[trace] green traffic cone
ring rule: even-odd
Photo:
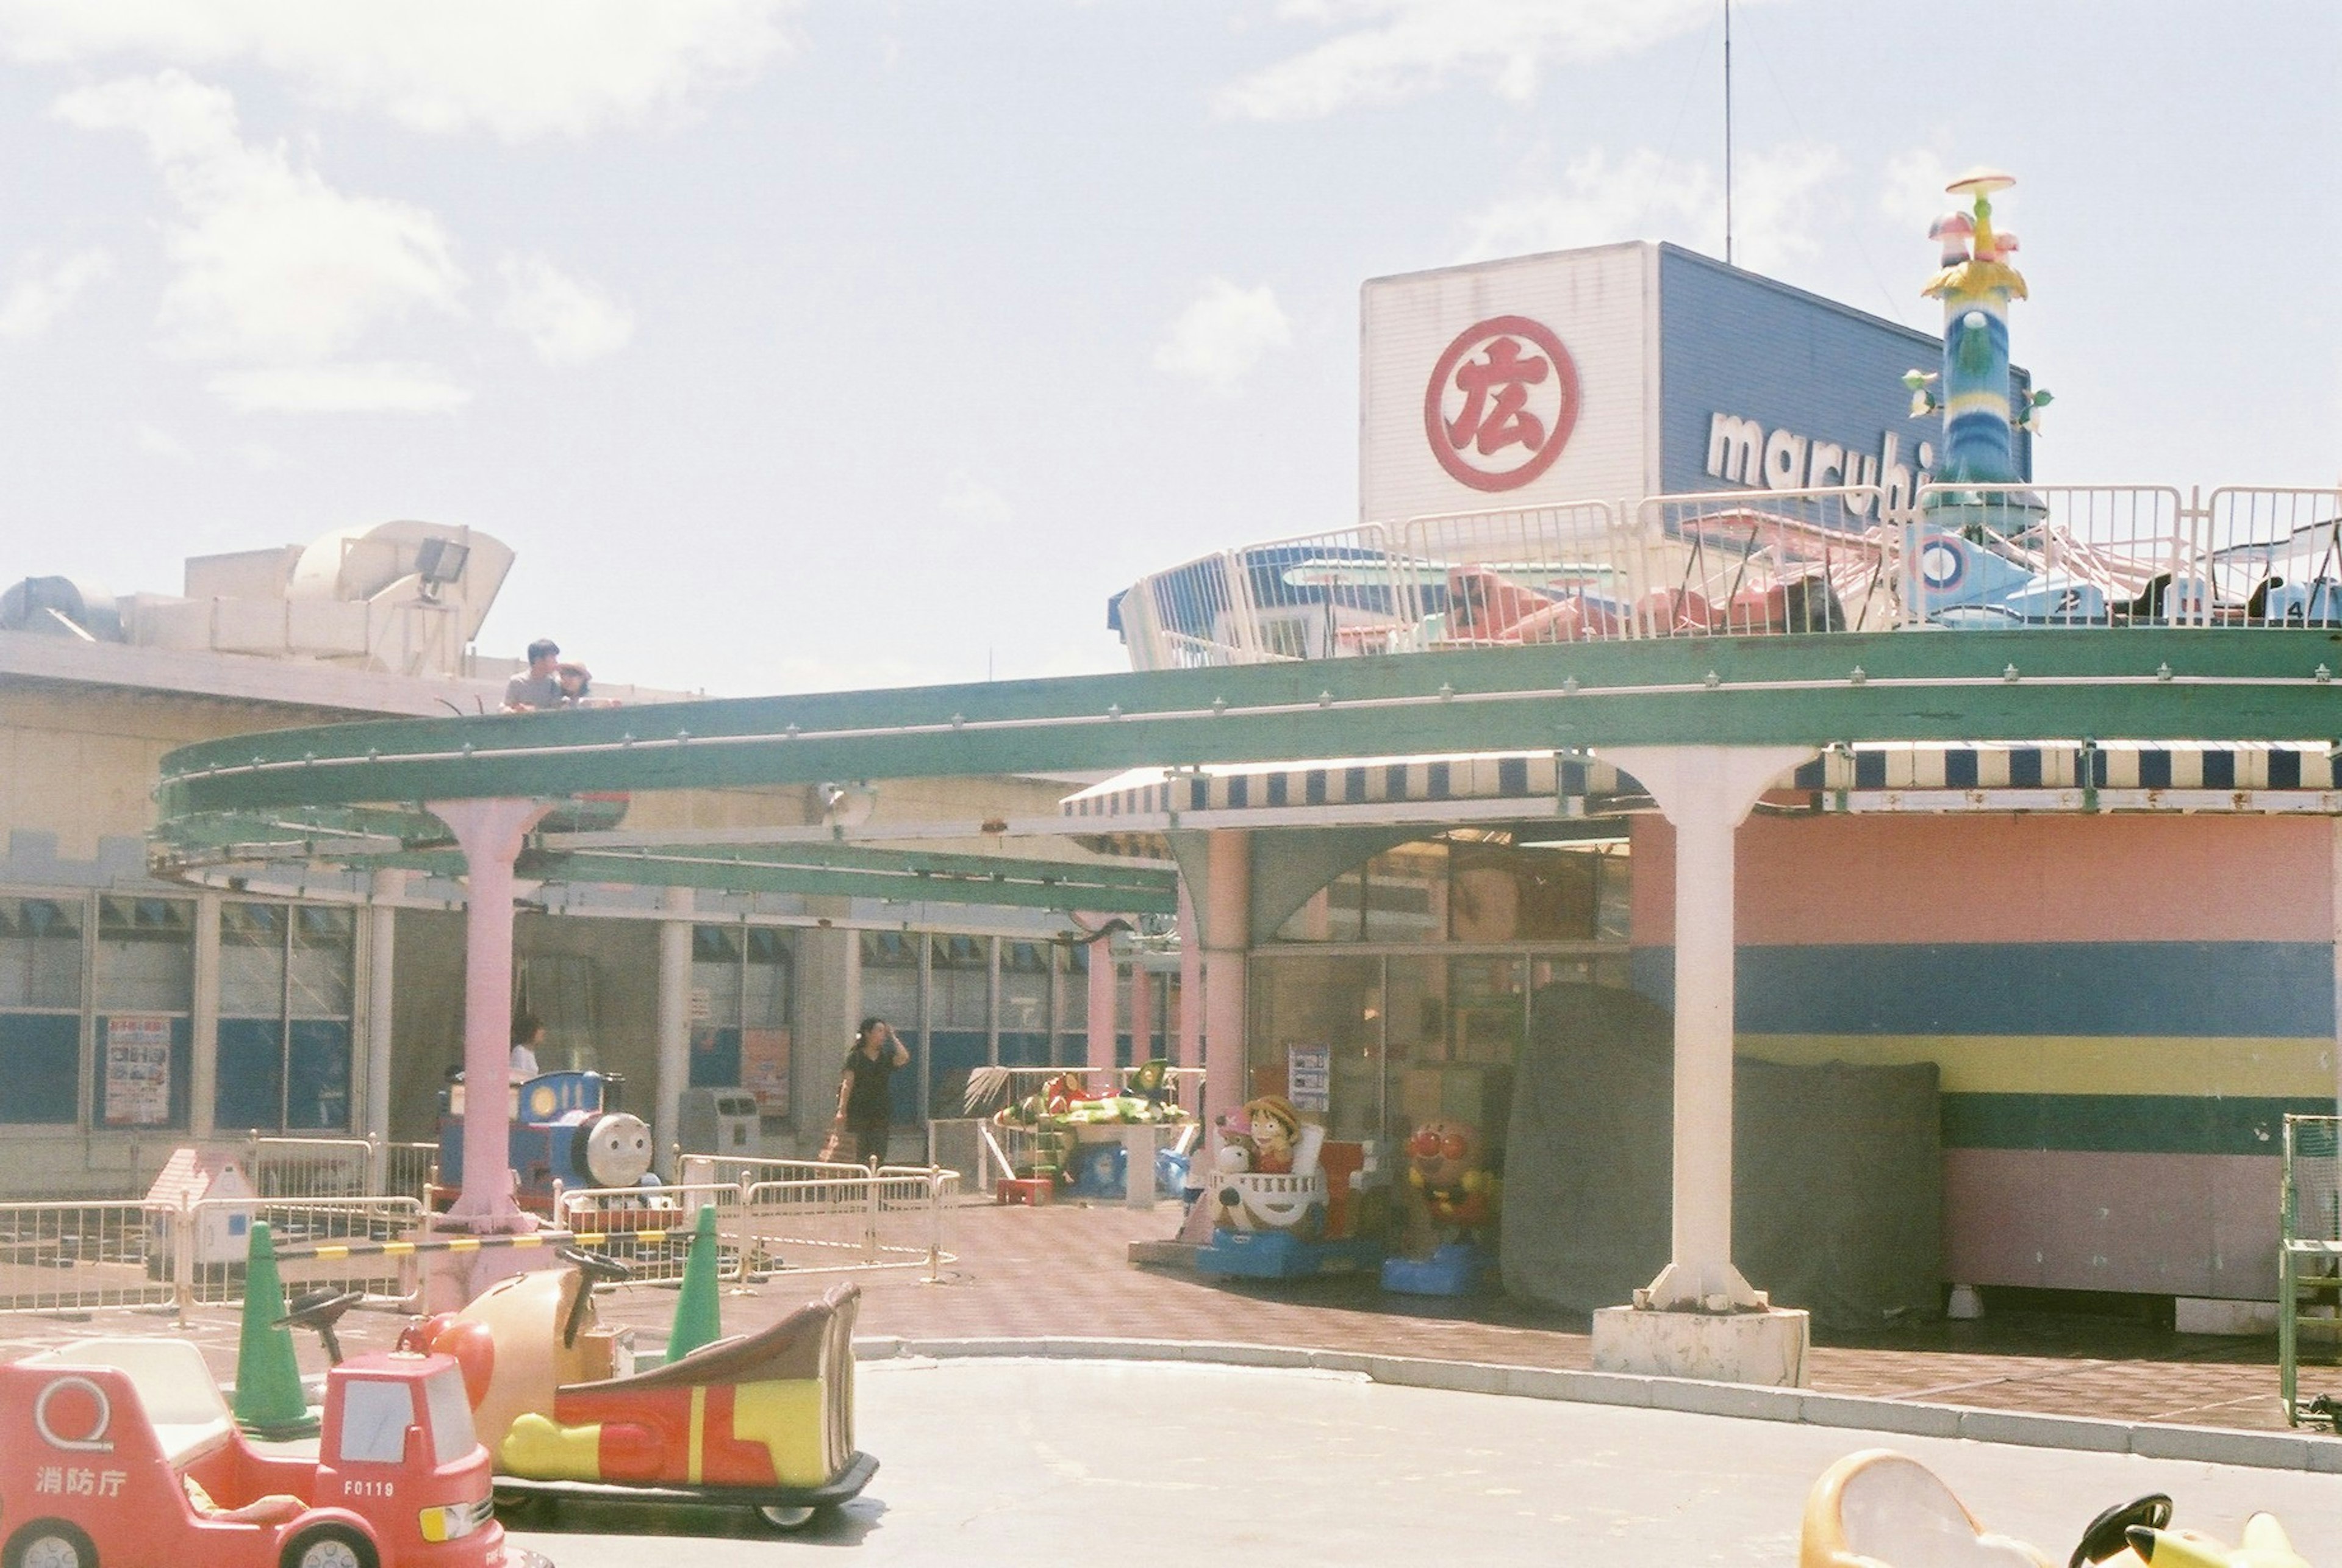
[[[714,1205],[703,1205],[699,1211],[666,1353],[666,1362],[670,1364],[696,1349],[721,1337],[718,1291],[718,1245]]]
[[[286,1311],[268,1223],[257,1220],[251,1224],[233,1414],[240,1427],[252,1435],[274,1441],[317,1434],[321,1423],[310,1411],[301,1382],[291,1331],[277,1324]]]

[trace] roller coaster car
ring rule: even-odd
[[[579,1253],[572,1268],[535,1271],[502,1279],[460,1313],[430,1319],[411,1328],[402,1345],[452,1353],[464,1367],[479,1431],[495,1463],[495,1496],[509,1506],[558,1498],[736,1504],[752,1508],[775,1529],[792,1530],[858,1493],[876,1472],[877,1461],[854,1448],[853,1326],[858,1307],[859,1287],[843,1284],[762,1331],[714,1342],[654,1371],[634,1371],[630,1329],[599,1325],[591,1304],[593,1279],[622,1277],[624,1268]]]
[[[1822,1473],[1807,1497],[1800,1534],[1798,1568],[2054,1568],[2053,1560],[2026,1543],[1986,1531],[1944,1483],[1924,1465],[1895,1451],[1879,1449],[1848,1454]],[[2105,1511],[2088,1525],[2067,1568],[2099,1563],[2117,1568],[2306,1568],[2274,1516],[2257,1513],[2246,1523],[2241,1546],[2235,1549],[2193,1530],[2171,1530],[2172,1503],[2167,1495],[2151,1494]]]

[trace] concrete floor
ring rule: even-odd
[[[909,1360],[870,1364],[859,1383],[858,1441],[883,1462],[870,1490],[840,1515],[781,1545],[739,1512],[563,1507],[549,1528],[517,1535],[560,1568],[633,1568],[670,1555],[642,1535],[688,1537],[690,1568],[746,1568],[780,1552],[849,1552],[859,1563],[970,1565],[1272,1563],[1413,1568],[1448,1563],[1794,1563],[1802,1501],[1817,1473],[1842,1454],[1872,1445],[1897,1447],[1933,1467],[1987,1527],[2030,1541],[2060,1563],[2100,1508],[2158,1490],[2177,1499],[2178,1522],[2234,1540],[2247,1513],[2277,1512],[2309,1562],[2342,1563],[2342,1479],[2321,1475],[1905,1437],[1669,1413],[1376,1385],[1355,1375],[1157,1363]]]

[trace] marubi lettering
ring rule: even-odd
[[[1931,443],[1917,444],[1915,465],[1900,462],[1901,436],[1891,431],[1884,433],[1877,454],[1862,454],[1840,444],[1812,438],[1782,426],[1768,431],[1756,420],[1717,411],[1711,415],[1705,468],[1706,474],[1727,484],[1776,490],[1821,489],[1837,486],[1880,486],[1884,500],[1882,522],[1912,521],[1918,487],[1927,482],[1936,458]],[[1865,494],[1848,498],[1846,510],[1857,517],[1868,517],[1872,498]]]

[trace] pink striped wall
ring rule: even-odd
[[[2277,1291],[2278,1159],[2237,1155],[1949,1149],[1944,1151],[1944,1272],[1947,1281],[2254,1300],[2273,1299]]]
[[[1736,915],[1741,945],[2050,942],[2260,941],[2330,943],[2333,939],[2330,825],[2325,817],[2097,816],[1756,816],[1739,830]],[[1633,818],[1633,941],[1638,945],[1667,945],[1674,938],[1673,831],[1663,818]]]

